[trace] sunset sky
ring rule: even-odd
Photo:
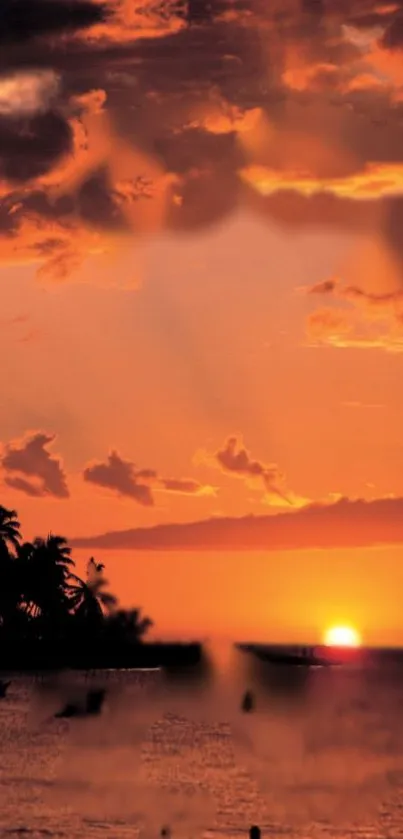
[[[220,635],[287,641],[319,641],[328,625],[349,623],[371,644],[403,644],[403,2],[359,0],[190,0],[75,2],[36,0],[1,0],[9,16],[6,32],[0,23],[0,243],[2,388],[0,392],[1,504],[18,510],[25,539],[55,531],[70,538],[79,567],[92,553],[105,563],[109,583],[125,604],[141,605],[154,619],[156,636]]]

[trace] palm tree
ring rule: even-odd
[[[0,505],[0,555],[6,550],[7,554],[10,548],[17,550],[21,539],[20,528],[20,523],[15,510],[9,510]]]
[[[59,569],[63,578],[69,574],[68,566],[73,566],[74,562],[71,558],[71,550],[65,537],[49,533],[46,539],[40,538],[36,538],[33,543],[36,549],[46,553],[49,562]]]
[[[107,582],[104,576],[104,564],[96,562],[93,556],[88,562],[86,579],[82,580],[74,572],[75,563],[71,557],[71,550],[65,538],[51,533],[45,539],[37,538],[30,542],[21,542],[20,527],[16,511],[0,506],[0,628],[3,639],[21,641],[23,649],[28,641],[49,643],[60,644],[60,650],[66,650],[80,638],[80,643],[88,639],[90,643],[102,641],[117,647],[140,642],[153,623],[149,618],[142,616],[140,609],[126,610],[119,608],[117,599],[106,590]]]
[[[65,538],[57,535],[49,534],[46,539],[36,538],[31,545],[25,545],[25,561],[26,565],[24,577],[26,586],[25,597],[26,603],[31,604],[30,609],[34,606],[33,610],[35,617],[40,618],[39,624],[41,636],[58,634],[65,632],[69,618],[69,602],[68,593],[71,570],[74,565],[71,555],[71,550]]]
[[[86,581],[73,574],[69,575],[74,582],[70,587],[69,600],[73,615],[76,621],[85,626],[86,630],[93,635],[99,634],[102,630],[106,613],[110,612],[116,607],[117,601],[113,595],[105,591],[107,581],[103,575],[104,565],[100,563],[98,565],[92,557],[87,564],[87,577]]]
[[[118,643],[140,643],[148,631],[153,626],[153,622],[149,617],[141,615],[141,610],[137,608],[127,610],[123,609],[119,609],[113,612],[106,620],[106,632],[109,639],[114,642]]]
[[[18,548],[16,561],[18,565],[19,573],[21,601],[20,608],[28,617],[33,618],[38,617],[40,610],[37,600],[38,587],[35,546],[34,543],[24,542]]]
[[[18,520],[16,511],[0,506],[0,624],[3,628],[11,623],[13,617],[16,611],[19,598],[19,591],[18,570],[15,563],[15,553],[18,549],[21,537],[20,532],[20,524]]]

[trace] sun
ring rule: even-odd
[[[326,646],[347,647],[359,647],[361,644],[361,638],[359,633],[354,627],[341,625],[339,626],[333,626],[326,630],[324,637],[324,642]]]

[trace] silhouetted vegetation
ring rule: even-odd
[[[75,563],[71,556],[71,549],[64,537],[50,534],[45,538],[37,538],[30,542],[23,542],[17,512],[0,506],[0,667],[9,665],[11,656],[23,666],[29,659],[62,666],[81,661],[89,666],[115,656],[118,649],[127,659],[127,650],[139,646],[153,622],[138,609],[125,610],[119,607],[116,597],[107,590],[107,581],[104,576],[104,565],[96,563],[93,557],[88,562],[86,579],[81,579],[75,572]]]

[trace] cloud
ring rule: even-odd
[[[50,110],[29,117],[15,116],[0,117],[0,168],[0,251],[3,262],[38,263],[38,277],[52,281],[61,281],[76,273],[88,257],[122,249],[134,232],[138,233],[158,228],[165,209],[166,196],[172,186],[172,175],[165,176],[161,167],[155,161],[120,141],[112,134],[104,108],[105,95],[102,91],[94,90],[87,94],[71,98],[67,109]]]
[[[339,75],[339,68],[332,64],[322,63],[312,66],[308,65],[296,66],[288,69],[284,72],[282,77],[285,84],[289,89],[301,92],[306,90],[315,91],[321,91],[334,87]]]
[[[58,94],[60,82],[59,77],[51,70],[33,71],[27,73],[22,72],[0,77],[0,115],[9,116],[30,116],[39,112],[46,112],[49,108],[52,101]]]
[[[235,436],[228,438],[223,447],[215,453],[215,458],[224,471],[233,472],[240,475],[250,477],[254,477],[258,476],[262,478],[266,486],[270,488],[272,481],[279,476],[278,466],[267,466],[258,461],[252,459],[249,453],[242,445],[242,441]]]
[[[269,195],[284,191],[297,191],[308,197],[324,192],[332,194],[337,198],[363,201],[378,199],[387,196],[401,195],[403,191],[403,162],[394,164],[382,163],[368,163],[362,170],[343,177],[317,177],[313,173],[290,170],[283,172],[273,169],[255,166],[247,167],[240,172],[241,177],[264,195]]]
[[[116,451],[112,451],[108,456],[107,461],[103,463],[95,463],[86,467],[83,473],[84,480],[132,499],[143,506],[153,506],[155,502],[154,491],[160,491],[189,495],[207,495],[216,494],[213,487],[205,486],[192,479],[162,478],[154,469],[138,469],[135,464],[129,461],[122,459]]]
[[[49,111],[31,117],[28,124],[24,117],[13,118],[0,116],[0,176],[9,181],[17,183],[28,181],[42,175],[73,148],[73,137],[71,128],[62,115],[56,112]]]
[[[376,293],[367,291],[361,287],[342,283],[337,277],[318,283],[307,289],[309,295],[326,297],[344,303],[346,307],[321,307],[308,314],[306,322],[306,331],[310,345],[325,345],[342,348],[376,348],[396,352],[403,352],[403,293],[400,288],[388,292]]]
[[[191,479],[163,478],[159,478],[159,488],[168,492],[189,495],[216,495],[216,488],[208,485],[202,485],[199,481]]]
[[[248,450],[244,447],[242,437],[234,435],[228,438],[220,449],[213,454],[199,452],[196,456],[195,461],[218,467],[225,473],[244,479],[248,483],[255,487],[257,481],[262,484],[268,497],[277,496],[288,503],[292,504],[291,496],[283,489],[284,477],[276,464],[266,464],[252,458]]]
[[[331,504],[313,504],[297,511],[264,516],[248,516],[240,518],[214,518],[187,523],[174,523],[100,534],[96,536],[73,539],[71,544],[80,548],[101,548],[117,550],[214,551],[271,551],[368,547],[380,545],[403,544],[403,497],[389,497],[370,500],[342,498]]]
[[[9,487],[23,492],[31,496],[39,497],[52,496],[56,498],[68,498],[69,494],[66,478],[60,459],[49,454],[46,448],[54,442],[56,436],[41,432],[37,432],[28,435],[21,441],[12,441],[4,446],[0,460],[2,468],[6,474],[4,481]],[[28,481],[23,476],[27,476],[35,481]]]
[[[137,470],[134,464],[123,460],[117,452],[113,451],[109,454],[106,463],[96,463],[85,468],[83,475],[85,481],[95,484],[101,487],[115,491],[119,494],[133,499],[143,506],[152,506],[154,501],[151,489],[148,482],[155,479],[156,473],[152,470]]]
[[[346,338],[353,328],[349,315],[345,310],[325,308],[320,308],[308,315],[307,322],[307,332],[308,336],[312,341],[327,342],[340,342]]]
[[[390,24],[385,28],[382,39],[382,45],[388,49],[393,50],[397,49],[400,50],[403,48],[403,16],[402,9],[399,9],[399,4],[395,4],[395,10],[396,14],[391,20]]]
[[[19,42],[25,42],[37,39],[50,34],[71,32],[89,27],[105,19],[106,11],[105,5],[87,0],[36,0],[2,0],[1,13],[0,41],[1,45]]]
[[[9,476],[5,478],[5,483],[9,488],[17,490],[22,492],[27,495],[31,497],[43,497],[44,493],[41,487],[36,486],[23,478],[19,477],[9,477]]]
[[[184,26],[186,17],[184,13],[185,7],[192,4],[193,0],[188,0],[184,3],[170,0],[149,0],[145,2],[136,0],[108,0],[105,10],[104,20],[94,25],[89,33],[92,42],[103,44],[116,43],[120,45],[143,39],[155,39],[162,38],[180,31]],[[206,0],[196,0],[201,5]]]
[[[403,276],[399,197],[403,194],[403,132],[401,113],[403,76],[398,45],[403,3],[381,7],[375,0],[357,0],[348,4],[288,1],[261,4],[246,0],[183,3],[166,0],[111,0],[88,2],[81,0],[4,0],[1,11],[0,100],[0,251],[3,262],[20,260],[37,264],[42,280],[58,281],[79,275],[83,264],[95,254],[109,252],[135,236],[169,230],[179,233],[215,224],[243,205],[267,219],[294,226],[326,224],[349,230],[377,231],[399,256]]]
[[[357,286],[345,284],[338,278],[331,278],[315,284],[308,289],[308,293],[312,295],[330,295],[339,299],[358,304],[362,304],[367,307],[367,311],[389,314],[391,311],[401,315],[403,308],[403,292],[400,288],[389,292],[374,293]]]

